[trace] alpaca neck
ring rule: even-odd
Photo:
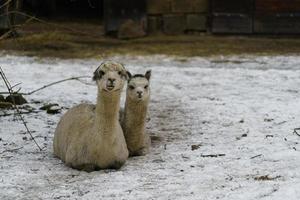
[[[149,100],[148,99],[144,101],[131,101],[127,96],[125,106],[125,114],[124,118],[125,122],[125,135],[126,139],[131,138],[138,138],[135,136],[139,135],[144,134],[147,112],[148,104]]]
[[[120,101],[121,91],[117,91],[109,93],[105,91],[98,91],[97,103],[96,107],[95,126],[97,130],[97,132],[100,132],[104,138],[114,137],[115,129],[116,129],[119,117]]]

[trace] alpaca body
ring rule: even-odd
[[[92,171],[98,169],[114,168],[118,169],[123,165],[128,157],[128,152],[126,142],[119,121],[119,114],[121,90],[123,86],[121,83],[121,89],[117,89],[114,91],[106,91],[101,89],[100,83],[98,83],[98,96],[96,105],[86,104],[81,104],[72,108],[63,115],[56,129],[53,142],[54,154],[71,167],[74,168],[87,171]]]
[[[149,150],[151,144],[151,140],[148,134],[146,134],[146,119],[148,110],[148,106],[150,97],[149,80],[150,79],[151,71],[147,71],[145,75],[138,74],[133,76],[127,71],[129,78],[126,99],[124,114],[121,119],[122,119],[122,126],[130,156],[139,156],[147,154]]]
[[[130,156],[138,156],[147,154],[149,151],[150,146],[151,142],[150,137],[145,132],[146,120],[147,114],[148,100],[146,101],[136,102],[132,102],[127,96],[125,106],[124,117],[122,126],[124,127],[124,134],[126,139],[127,147],[129,151]]]

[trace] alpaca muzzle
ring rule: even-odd
[[[114,81],[115,83],[115,79],[108,78],[110,79],[107,80],[106,87],[108,91],[109,89],[109,91],[114,89],[115,86]]]
[[[137,91],[138,98],[140,98],[140,100],[143,96],[143,92],[141,91]]]
[[[107,90],[111,91],[112,90],[113,90],[115,86],[111,84],[107,84],[106,86]]]

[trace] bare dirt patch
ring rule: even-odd
[[[194,35],[180,35],[174,36],[159,34],[131,40],[120,40],[104,36],[103,27],[100,22],[94,21],[89,23],[73,22],[62,20],[58,20],[45,23],[36,22],[32,22],[18,28],[18,38],[1,39],[0,44],[0,49],[23,55],[32,56],[69,58],[97,58],[106,57],[114,55],[144,55],[159,54],[188,57],[195,56],[235,55],[240,54],[267,55],[298,54],[300,51],[300,42],[299,37],[292,37],[284,36],[280,37],[258,36],[213,36],[208,34]]]

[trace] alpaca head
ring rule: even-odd
[[[149,86],[150,84],[151,70],[149,70],[143,75],[144,74],[139,74],[131,75],[131,73],[129,72],[127,72],[129,78],[128,82],[127,93],[127,97],[134,101],[141,101],[146,100],[149,98],[150,94],[150,88]]]
[[[97,83],[99,90],[109,92],[117,91],[122,90],[127,79],[127,74],[125,69],[123,65],[119,63],[110,61],[105,61],[107,62],[104,62],[98,67],[94,73],[93,80],[95,80]]]

